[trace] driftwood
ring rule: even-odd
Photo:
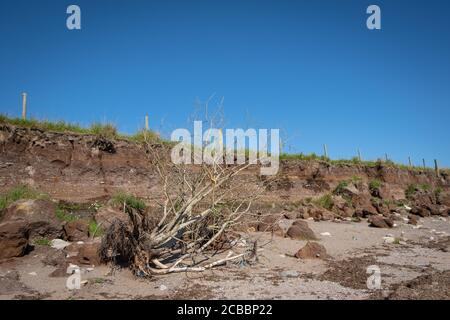
[[[218,250],[218,243],[227,239],[227,232],[249,212],[252,202],[263,190],[262,185],[251,188],[243,181],[234,178],[248,168],[250,164],[234,165],[224,165],[215,160],[213,164],[189,165],[173,164],[167,156],[168,150],[165,145],[147,143],[146,147],[151,166],[158,176],[162,189],[162,199],[159,204],[161,211],[157,221],[150,221],[148,212],[130,207],[124,204],[123,209],[129,216],[129,224],[117,221],[108,229],[101,245],[101,256],[103,260],[119,264],[129,265],[137,275],[148,276],[180,272],[201,272],[234,260],[245,261],[256,258],[257,249],[255,244],[248,247],[239,247],[239,252],[233,249],[238,241],[229,241],[223,250]]]

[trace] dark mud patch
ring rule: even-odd
[[[187,286],[183,288],[177,289],[174,293],[170,295],[170,299],[175,300],[183,300],[210,299],[214,299],[215,297],[214,291],[215,287],[199,284]]]
[[[437,272],[420,276],[408,281],[393,285],[390,290],[390,293],[384,294],[381,292],[377,292],[369,297],[372,299],[401,300],[450,300],[450,269],[442,272]]]
[[[338,261],[332,261],[328,263],[329,269],[317,278],[317,279],[321,281],[328,281],[338,283],[345,287],[356,289],[367,289],[367,279],[369,275],[367,272],[367,267],[374,265],[380,265],[377,261],[375,256],[364,256]]]
[[[35,292],[26,286],[20,281],[20,277],[18,273],[16,271],[12,271],[0,276],[0,296],[3,295],[8,295],[17,293],[21,293],[34,294]]]
[[[427,248],[444,252],[449,252],[450,250],[450,237],[444,237],[446,238],[442,238],[436,241],[430,241],[424,244],[422,243],[415,243],[415,244],[425,248]]]

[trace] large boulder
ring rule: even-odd
[[[274,214],[272,215],[267,215],[262,218],[260,222],[257,226],[256,230],[260,232],[270,232],[276,235],[283,236],[284,236],[284,230],[280,227],[279,222],[282,216],[282,215],[278,214]]]
[[[432,204],[434,205],[431,205],[427,206],[427,208],[430,212],[431,215],[435,215],[446,216],[448,215],[448,207],[444,205]]]
[[[333,212],[321,207],[320,207],[313,206],[308,208],[308,217],[312,217],[315,221],[329,221],[334,219],[335,218],[335,214]]]
[[[329,257],[324,246],[316,242],[307,242],[307,244],[296,253],[295,256],[300,259],[326,259]]]
[[[53,238],[59,238],[62,234],[62,223],[56,216],[56,207],[53,202],[46,200],[38,199],[40,200],[20,200],[15,202],[8,207],[2,219],[3,222],[12,221],[25,221],[30,230],[30,238],[42,237]]]
[[[392,228],[394,224],[394,223],[390,218],[386,218],[380,215],[376,215],[378,216],[372,216],[368,219],[368,223],[369,221],[371,227],[382,228]]]
[[[372,203],[369,195],[361,194],[352,198],[352,202],[355,208],[355,212],[356,216],[362,217],[366,217],[372,215],[376,215],[378,212]]]
[[[97,224],[101,226],[103,230],[107,230],[115,220],[119,220],[125,223],[127,223],[129,219],[128,215],[121,210],[117,210],[108,206],[104,207],[101,207],[95,214],[95,219],[97,223]]]
[[[450,192],[440,192],[437,198],[439,204],[444,205],[448,207],[450,207]]]
[[[22,256],[26,254],[28,248],[28,244],[30,229],[27,223],[23,221],[9,221],[0,224],[0,259],[3,259]]]
[[[89,224],[84,220],[74,220],[76,221],[71,221],[65,224],[64,227],[65,237],[67,240],[72,242],[77,241],[81,241],[86,240],[89,236]]]
[[[300,220],[296,220],[289,228],[286,234],[286,236],[290,237],[291,239],[302,240],[317,240],[317,238],[312,229],[310,229],[306,221]]]
[[[99,265],[101,262],[99,254],[100,243],[97,239],[93,241],[84,243],[77,244],[79,243],[74,243],[64,249],[66,253],[68,258],[68,262],[75,264],[88,265]]]
[[[421,206],[414,206],[410,211],[411,214],[420,216],[421,217],[427,217],[431,215],[430,211],[425,207]]]

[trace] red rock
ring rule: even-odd
[[[71,221],[65,224],[64,226],[64,230],[66,237],[67,240],[72,242],[77,241],[81,241],[86,240],[89,236],[89,225],[86,221],[82,220],[77,220],[75,221]]]
[[[27,252],[30,229],[27,223],[23,221],[9,221],[0,224],[0,259],[3,259],[23,256]]]
[[[52,238],[59,238],[62,234],[62,224],[56,216],[56,206],[52,201],[38,199],[40,200],[20,200],[15,202],[8,207],[2,219],[3,222],[12,221],[22,221],[26,222],[30,230],[30,238],[43,237]]]
[[[300,259],[325,259],[329,257],[324,246],[316,242],[309,242],[295,254],[296,257]]]
[[[371,216],[368,220],[370,224],[371,227],[384,228],[392,228],[394,223],[393,222],[390,218],[386,218],[382,216],[378,215],[376,216]]]
[[[75,264],[96,265],[100,265],[100,258],[99,254],[100,242],[96,241],[92,241],[94,242],[89,242],[80,244],[74,243],[64,249],[68,256],[68,262]]]
[[[418,207],[416,206],[411,209],[410,213],[416,215],[423,217],[426,217],[430,216],[431,213],[430,212],[427,208],[423,207]]]
[[[409,215],[408,225],[409,224],[414,225],[417,225],[418,221],[418,220],[417,216],[413,215]]]
[[[314,233],[309,227],[306,221],[298,220],[296,220],[288,230],[286,234],[286,235],[292,239],[301,240],[316,240],[317,238]]]

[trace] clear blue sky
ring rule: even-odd
[[[228,128],[244,127],[281,128],[287,141],[286,151],[322,154],[322,144],[327,143],[331,158],[351,158],[360,147],[364,158],[373,159],[384,156],[385,151],[395,161],[406,163],[409,154],[417,164],[425,157],[429,166],[435,157],[443,164],[450,167],[450,1],[377,1],[349,0],[342,1],[186,0],[181,1],[57,0],[0,0],[0,112],[13,116],[20,115],[20,92],[28,91],[30,114],[34,117],[75,122],[85,125],[95,121],[115,122],[121,131],[131,133],[142,127],[145,113],[150,115],[151,126],[166,133],[176,128],[187,126],[187,118],[193,113],[196,99],[205,100],[215,92],[214,104],[223,96]],[[71,4],[80,5],[82,12],[82,31],[69,31],[66,27],[66,7]],[[366,27],[366,7],[371,4],[380,5],[382,12],[382,31],[369,31]]]

